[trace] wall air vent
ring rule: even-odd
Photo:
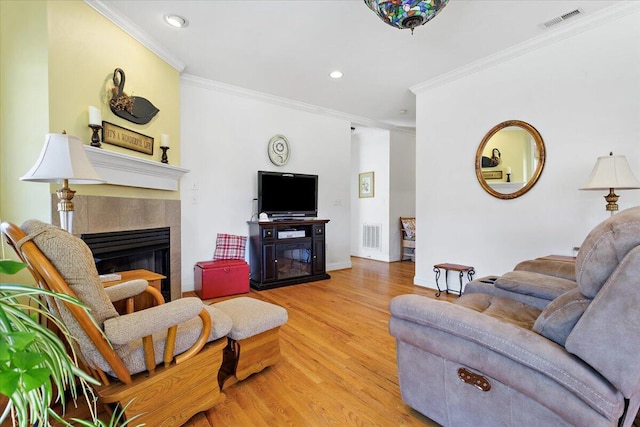
[[[548,28],[567,20],[571,18],[579,15],[583,13],[584,12],[580,9],[576,9],[574,10],[566,13],[560,16],[551,19],[543,23],[542,25],[544,28]]]

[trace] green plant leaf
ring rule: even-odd
[[[45,361],[45,355],[26,350],[28,351],[24,351],[16,352],[15,356],[12,359],[15,367],[21,370],[29,370],[33,369],[44,361]]]
[[[36,334],[33,332],[13,332],[5,334],[4,333],[6,340],[13,349],[17,351],[22,351],[34,342]]]
[[[21,380],[25,391],[30,391],[49,383],[49,378],[51,374],[51,370],[46,368],[37,368],[35,369],[30,369],[22,374]]]
[[[0,274],[6,274],[11,275],[15,274],[22,269],[26,267],[26,264],[12,260],[6,259],[2,259],[0,262]]]
[[[19,383],[20,377],[20,373],[13,371],[2,371],[0,374],[0,393],[6,396],[10,396],[17,391]]]

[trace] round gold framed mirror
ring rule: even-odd
[[[517,120],[510,120],[497,124],[485,135],[476,152],[475,167],[477,179],[484,190],[491,195],[500,199],[512,199],[521,196],[530,190],[538,180],[543,170],[546,155],[545,146],[541,135],[534,127],[525,122]]]

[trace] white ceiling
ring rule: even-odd
[[[384,126],[415,127],[415,97],[410,88],[427,82],[515,46],[532,43],[532,39],[547,39],[587,20],[621,1],[571,0],[451,0],[437,17],[411,34],[409,30],[398,30],[385,24],[360,0],[85,0],[144,43],[158,51],[186,74],[323,108],[343,114],[355,122],[380,124]],[[585,13],[547,29],[543,28],[542,23],[578,8]],[[162,20],[165,14],[178,14],[189,20],[189,26],[182,29],[172,28]],[[337,69],[345,73],[341,80],[331,79],[328,74]]]

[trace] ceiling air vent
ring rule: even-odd
[[[543,27],[548,28],[567,20],[578,15],[583,13],[584,12],[580,9],[576,9],[574,10],[566,13],[560,16],[551,19],[547,21],[542,24]]]

